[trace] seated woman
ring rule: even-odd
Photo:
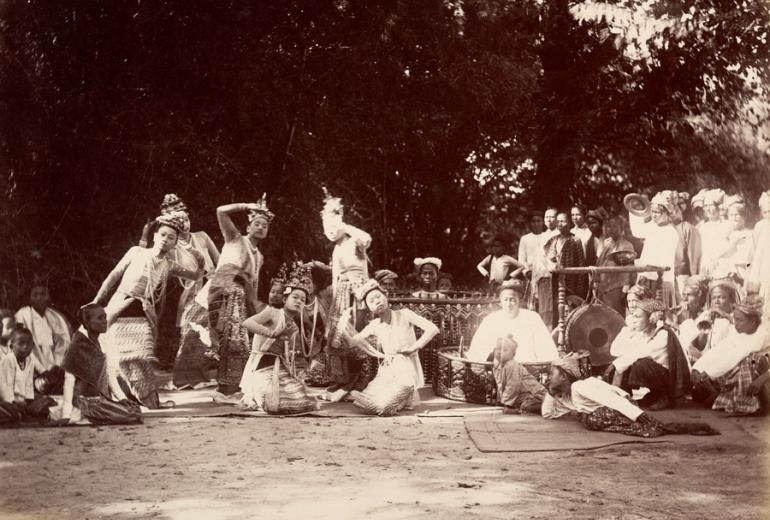
[[[426,258],[415,258],[414,263],[418,272],[420,284],[420,289],[412,293],[412,297],[424,299],[441,299],[448,297],[439,291],[437,286],[438,276],[442,266],[442,262],[439,258],[433,257]]]
[[[632,436],[645,437],[656,437],[667,434],[690,434],[711,435],[719,433],[707,425],[696,423],[663,423],[649,415],[629,400],[627,392],[596,377],[591,377],[581,380],[580,354],[571,353],[563,358],[555,360],[552,364],[548,392],[543,399],[541,415],[547,419],[555,419],[573,412],[578,412],[582,423],[587,430],[621,433]]]
[[[734,330],[700,357],[693,367],[691,378],[693,384],[692,399],[716,410],[723,410],[732,414],[753,414],[757,412],[768,413],[768,397],[770,391],[767,354],[770,349],[770,336],[767,327],[761,326],[761,320],[763,301],[761,297],[749,296],[746,301],[735,305],[734,316]]]
[[[623,328],[611,345],[610,352],[616,358],[606,371],[607,378],[614,373],[613,384],[628,392],[634,389],[645,387],[651,391],[640,403],[653,409],[660,409],[673,407],[677,398],[683,397],[689,388],[689,368],[675,333],[663,323],[664,307],[660,301],[652,299],[640,300],[628,317],[628,325]]]
[[[107,320],[106,311],[100,306],[92,303],[84,306],[78,314],[82,327],[74,333],[71,344],[65,355],[62,366],[65,372],[61,421],[78,422],[79,415],[93,424],[124,424],[142,422],[140,406],[136,403],[128,400],[118,382],[118,365],[115,352],[108,352],[98,339],[107,330]]]
[[[473,361],[482,362],[491,361],[498,340],[510,335],[517,344],[515,359],[518,363],[546,363],[558,358],[558,353],[552,337],[540,316],[535,312],[521,307],[524,291],[523,284],[517,281],[506,281],[499,288],[499,300],[501,309],[491,313],[483,319],[474,335],[469,348],[464,356]]]
[[[244,321],[242,326],[260,338],[244,370],[239,384],[243,394],[241,404],[250,409],[261,409],[271,414],[282,414],[301,413],[315,410],[319,407],[316,399],[310,395],[303,381],[298,377],[295,359],[301,355],[303,338],[298,325],[301,319],[301,311],[311,290],[310,270],[299,268],[286,279],[284,305],[282,310],[276,313],[274,309],[269,307]]]
[[[370,280],[356,291],[356,298],[365,302],[368,309],[375,317],[364,329],[352,338],[351,342],[369,355],[383,360],[376,377],[361,392],[355,391],[350,392],[355,405],[377,415],[392,415],[404,408],[410,408],[419,403],[418,389],[424,385],[424,377],[418,354],[419,350],[429,343],[440,331],[436,325],[407,308],[393,310],[389,307],[387,295],[375,280]],[[371,346],[366,340],[370,336],[376,337],[378,350]],[[415,326],[424,332],[420,338],[416,340]]]

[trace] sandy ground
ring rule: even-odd
[[[249,518],[269,519],[416,518],[470,519],[561,518],[672,519],[770,518],[770,457],[767,444],[715,443],[707,438],[700,445],[623,445],[591,451],[532,453],[480,453],[473,445],[460,418],[421,418],[411,416],[390,418],[155,418],[137,426],[87,427],[0,430],[0,478],[2,482],[0,517],[4,519],[193,519],[222,520]]]

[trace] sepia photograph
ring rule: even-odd
[[[435,519],[770,520],[770,0],[0,0],[0,517],[4,520],[431,520]]]

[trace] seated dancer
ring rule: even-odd
[[[441,299],[448,297],[444,294],[439,292],[437,287],[438,275],[442,266],[442,260],[436,257],[418,258],[413,259],[418,272],[420,283],[420,290],[412,293],[412,297],[424,299]]]
[[[368,309],[376,317],[363,329],[350,340],[369,355],[383,360],[376,376],[361,392],[352,391],[351,396],[355,405],[377,415],[392,415],[404,408],[410,408],[420,403],[418,389],[424,385],[424,377],[418,354],[419,350],[429,343],[440,331],[436,325],[407,308],[392,310],[389,306],[388,299],[384,291],[375,280],[370,280],[356,291],[356,296],[360,301],[364,301]],[[373,347],[365,339],[374,335],[378,349]],[[418,341],[414,327],[420,328],[423,332]]]
[[[41,372],[36,378],[36,387],[41,393],[52,394],[60,394],[62,387],[64,374],[61,368],[62,359],[69,345],[72,333],[70,325],[64,315],[50,306],[50,295],[48,287],[44,285],[38,284],[32,287],[30,294],[30,305],[21,308],[15,315],[15,321],[31,331],[35,345],[32,354]]]
[[[691,364],[697,361],[702,354],[721,341],[733,331],[733,309],[736,302],[736,292],[734,283],[726,278],[719,280],[714,280],[710,283],[705,310],[693,320],[696,330],[692,332],[692,326],[688,326],[689,335],[683,338],[688,343],[684,345]],[[680,326],[680,335],[682,331]]]
[[[250,409],[260,409],[272,414],[286,414],[307,412],[318,408],[317,400],[310,395],[305,384],[299,377],[295,361],[302,355],[305,339],[300,329],[301,314],[312,285],[309,270],[301,266],[291,273],[285,284],[285,296],[283,309],[267,308],[244,321],[243,326],[249,331],[259,337],[258,344],[243,372],[240,387],[243,394],[240,404]]]
[[[0,309],[0,359],[11,351],[9,342],[11,331],[15,328],[16,324],[13,312],[9,309]]]
[[[645,437],[656,437],[667,434],[687,434],[711,435],[720,433],[704,424],[694,423],[662,423],[631,402],[627,392],[596,377],[582,378],[579,361],[580,353],[570,353],[552,363],[548,389],[542,404],[542,418],[555,419],[573,412],[578,412],[582,423],[587,430],[620,433],[632,436]]]
[[[364,231],[344,222],[344,208],[340,198],[334,197],[324,188],[325,201],[321,214],[324,233],[327,239],[334,243],[331,262],[332,280],[332,299],[329,311],[329,320],[326,332],[326,346],[330,369],[334,384],[328,388],[325,398],[331,401],[338,401],[343,398],[355,387],[363,388],[367,382],[366,368],[373,363],[360,350],[349,344],[349,339],[365,326],[367,319],[366,310],[364,304],[355,300],[355,290],[364,285],[369,278],[367,251],[371,244],[371,236]]]
[[[154,225],[152,249],[135,246],[129,249],[103,282],[93,302],[104,307],[107,315],[107,331],[102,340],[118,353],[121,372],[127,382],[131,393],[138,402],[149,408],[157,408],[161,406],[154,381],[155,345],[157,334],[158,315],[169,276],[176,276],[194,280],[201,275],[202,271],[189,271],[168,259],[167,254],[175,247],[179,230],[183,229],[184,217],[177,213],[159,216]],[[168,401],[163,406],[173,406],[173,402]]]
[[[493,239],[490,245],[490,253],[477,265],[477,269],[481,275],[485,277],[490,285],[497,286],[507,279],[516,276],[518,273],[523,272],[526,266],[511,256],[504,253],[504,239],[502,235],[496,235]],[[442,267],[439,265],[438,270]]]
[[[387,294],[393,294],[397,292],[397,284],[398,274],[390,270],[386,269],[382,269],[375,271],[373,277]]]
[[[761,410],[762,414],[768,412],[770,389],[767,357],[770,350],[770,335],[767,327],[761,325],[763,301],[759,296],[750,296],[744,301],[735,305],[734,316],[734,329],[723,339],[702,355],[693,366],[691,377],[693,385],[693,400],[701,402],[706,406],[718,410],[724,410],[731,414],[753,414]]]
[[[558,357],[558,353],[551,335],[539,315],[535,312],[521,307],[521,303],[524,296],[524,287],[521,282],[512,280],[502,284],[499,290],[499,300],[501,309],[491,313],[483,319],[474,335],[469,348],[465,353],[465,357],[475,362],[484,362],[492,360],[495,348],[499,339],[509,336],[517,343],[515,359],[518,363],[539,363],[550,362]]]
[[[82,326],[73,336],[71,345],[64,357],[63,366],[65,373],[61,421],[75,423],[81,417],[93,424],[124,424],[141,422],[142,418],[139,404],[128,400],[118,381],[119,370],[115,352],[109,352],[99,341],[99,336],[107,331],[107,318],[105,310],[97,304],[87,304],[80,309],[79,318]]]
[[[238,388],[250,351],[248,334],[242,323],[248,316],[261,310],[264,306],[257,299],[259,276],[263,263],[263,257],[257,246],[267,237],[274,215],[267,206],[265,193],[258,203],[236,203],[217,207],[217,220],[225,242],[215,271],[208,284],[207,305],[209,312],[209,329],[212,349],[216,352],[219,358],[217,377],[218,386],[213,396],[214,401],[234,404],[239,401]],[[236,212],[248,212],[249,222],[246,235],[242,235],[230,216]]]
[[[42,420],[48,417],[48,408],[56,404],[51,397],[42,394],[36,395],[34,385],[34,373],[39,370],[36,359],[30,355],[35,347],[31,331],[18,324],[15,329],[11,332],[9,342],[11,351],[0,359],[0,425],[16,423],[23,419]]]
[[[639,302],[628,317],[628,325],[622,329],[611,345],[610,353],[616,358],[606,371],[607,376],[614,373],[613,384],[628,392],[634,389],[645,387],[651,391],[642,399],[641,404],[652,409],[660,409],[674,407],[677,398],[683,397],[690,385],[689,378],[689,367],[675,333],[663,323],[664,305],[656,299],[644,299]]]

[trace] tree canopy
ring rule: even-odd
[[[70,305],[89,301],[102,278],[156,212],[164,193],[177,192],[190,206],[194,230],[203,229],[220,242],[213,210],[222,203],[254,201],[265,191],[277,216],[265,247],[268,272],[294,254],[325,260],[330,251],[320,227],[321,185],[344,199],[350,221],[372,233],[374,266],[408,270],[413,256],[440,255],[455,276],[469,273],[484,251],[483,233],[511,227],[517,212],[575,201],[617,210],[624,191],[648,187],[692,189],[715,181],[754,200],[767,183],[769,161],[766,136],[769,8],[764,1],[678,1],[455,0],[393,1],[313,0],[191,2],[183,0],[88,2],[64,0],[57,2],[7,1],[0,8],[0,166],[3,170],[2,306],[22,302],[34,275],[47,275]]]

